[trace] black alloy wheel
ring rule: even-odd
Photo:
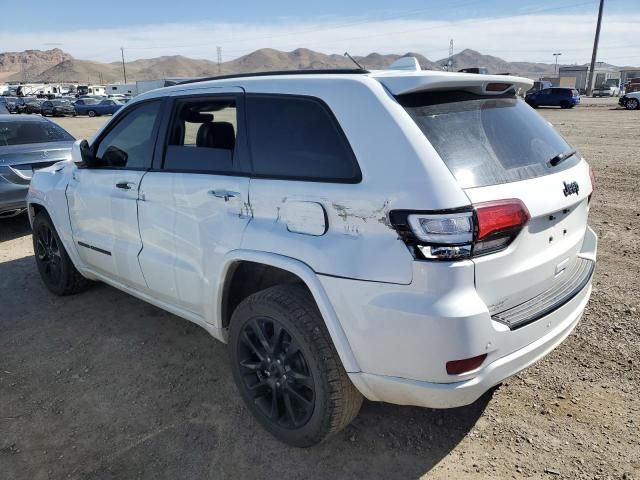
[[[341,362],[323,319],[310,292],[300,285],[283,284],[267,288],[248,296],[234,309],[229,328],[229,357],[235,382],[247,407],[262,426],[280,441],[296,447],[310,447],[338,432],[351,422],[360,409],[362,397],[349,378]]]
[[[73,264],[51,220],[45,211],[40,211],[33,219],[32,231],[33,247],[37,267],[44,284],[53,293],[60,296],[77,293],[85,289],[91,282],[80,274]]]
[[[314,383],[312,374],[302,351],[285,327],[276,319],[264,317],[253,318],[245,324],[240,335],[240,344],[238,348],[238,358],[244,385],[253,395],[254,402],[265,416],[281,427],[288,429],[294,429],[306,424],[313,412],[315,403]]]
[[[44,277],[52,284],[59,284],[62,274],[62,258],[59,244],[56,237],[51,229],[51,226],[45,223],[40,223],[35,233],[35,242],[36,246],[35,251],[36,258],[38,263],[41,267],[41,271]]]

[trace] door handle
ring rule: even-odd
[[[230,191],[223,189],[219,189],[217,190],[212,190],[208,191],[208,195],[218,198],[222,198],[226,201],[225,202],[229,201],[229,199],[238,197],[241,194],[238,192]]]
[[[136,184],[132,182],[129,182],[124,181],[116,183],[116,187],[120,189],[127,190],[129,190],[136,186]]]

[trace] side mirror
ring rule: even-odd
[[[72,151],[72,160],[78,167],[85,168],[90,168],[94,166],[96,162],[94,156],[91,151],[87,140],[83,139],[84,140],[78,140],[73,144]]]

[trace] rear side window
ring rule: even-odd
[[[513,96],[487,97],[461,92],[434,92],[403,96],[398,99],[432,145],[462,187],[467,188],[521,181],[564,170],[578,164],[581,156],[575,155],[553,167],[548,162],[555,156],[573,149],[554,128],[527,104]]]
[[[247,112],[249,139],[254,173],[258,176],[277,178],[346,183],[356,183],[360,181],[361,175],[357,162],[349,144],[336,119],[325,104],[314,98],[282,95],[248,95],[247,100]]]
[[[164,162],[164,169],[198,172],[226,172],[232,169],[234,152],[236,148],[237,126],[237,113],[236,102],[234,98],[201,98],[177,100],[175,105],[170,128]]]

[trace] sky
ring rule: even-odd
[[[37,12],[51,12],[51,1],[11,2],[11,18],[29,20],[3,23],[0,33],[0,51],[59,48],[81,59],[109,62],[119,60],[122,46],[127,60],[173,55],[217,60],[217,46],[222,48],[222,60],[226,61],[265,47],[288,51],[302,47],[326,53],[365,55],[372,52],[387,53],[419,52],[433,61],[448,56],[449,42],[453,38],[455,52],[470,48],[511,61],[554,62],[553,53],[560,53],[559,62],[566,64],[590,62],[599,0],[403,0],[326,0],[310,2],[288,0],[228,2],[209,0],[155,0],[95,2],[64,0],[64,13],[45,15]],[[598,60],[618,65],[640,65],[640,0],[605,0],[604,12]]]

